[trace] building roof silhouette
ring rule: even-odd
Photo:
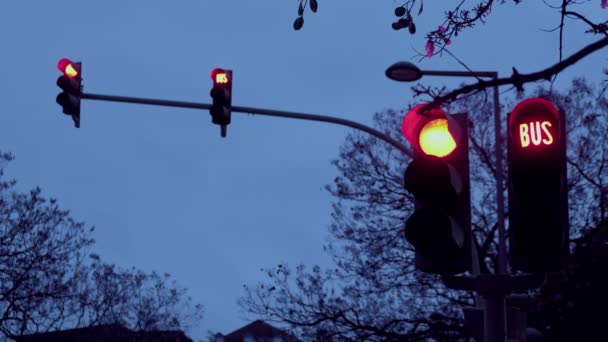
[[[192,342],[192,339],[186,336],[183,331],[133,331],[120,324],[109,324],[103,325],[41,333],[26,335],[14,338],[16,342],[103,342],[107,341],[118,342]]]
[[[261,320],[256,320],[226,335],[222,336],[224,342],[243,342],[247,341],[266,342],[282,341],[285,342],[300,342],[300,340],[296,337]]]

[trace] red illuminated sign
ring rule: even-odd
[[[223,72],[222,72],[215,74],[215,83],[220,84],[227,84],[228,82],[228,77],[227,73]]]
[[[522,152],[529,151],[532,153],[539,153],[547,147],[551,147],[551,151],[559,143],[560,131],[560,114],[552,103],[542,98],[530,98],[519,103],[513,110],[509,119],[510,134],[512,139],[513,147],[519,148]]]
[[[533,121],[519,124],[519,135],[520,147],[525,148],[531,146],[531,143],[533,146],[546,145],[552,145],[554,141],[552,129],[553,125],[548,121]]]
[[[213,81],[216,85],[228,85],[230,81],[230,76],[228,72],[222,69],[217,68],[212,71],[211,76],[211,77]]]

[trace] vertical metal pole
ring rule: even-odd
[[[505,299],[505,293],[492,293],[490,294],[484,294],[485,303],[484,318],[484,342],[506,342],[506,322]]]
[[[497,274],[507,274],[506,234],[504,212],[504,191],[503,186],[504,182],[503,175],[503,147],[501,122],[500,113],[500,108],[498,86],[493,86],[494,104],[495,153],[496,165],[496,183],[497,217],[498,239],[498,265]],[[496,72],[492,79],[496,80],[498,76]]]
[[[494,100],[495,142],[496,176],[497,221],[498,235],[498,268],[496,273],[502,275],[507,274],[506,235],[504,212],[503,169],[503,147],[498,86],[493,86]],[[506,338],[506,312],[505,293],[497,293],[485,297],[485,342],[505,342]],[[496,72],[493,78],[495,81],[498,77]]]

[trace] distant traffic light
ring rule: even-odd
[[[64,91],[57,96],[56,101],[63,109],[63,113],[72,117],[76,128],[80,128],[80,102],[82,94],[81,78],[82,66],[80,62],[73,62],[66,58],[62,58],[58,63],[57,68],[64,74],[57,79],[57,85]]]
[[[232,71],[217,68],[212,71],[211,76],[213,83],[213,87],[210,93],[214,103],[210,109],[210,115],[211,113],[213,123],[221,126],[221,136],[225,138],[227,125],[231,123],[231,111],[232,89]]]
[[[550,101],[540,98],[530,98],[519,103],[510,114],[508,120],[509,126],[508,139],[509,161],[509,186],[510,262],[513,269],[531,272],[556,271],[562,266],[568,251],[568,229],[566,157],[565,119]]]
[[[415,263],[417,268],[424,272],[444,275],[461,273],[470,269],[471,265],[470,191],[469,178],[468,137],[467,114],[446,115],[439,107],[420,113],[423,104],[415,107],[406,114],[402,126],[403,134],[413,147],[416,155],[406,170],[404,176],[404,186],[415,198],[415,211],[407,220],[405,226],[405,236],[415,249]]]

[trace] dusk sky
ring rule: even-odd
[[[402,3],[391,1],[320,0],[317,15],[306,11],[303,30],[292,30],[298,4],[296,0],[238,1],[187,0],[179,1],[20,1],[3,1],[0,7],[1,68],[0,93],[0,148],[17,156],[7,169],[7,178],[16,178],[21,191],[39,185],[46,196],[54,197],[76,218],[96,227],[93,251],[107,261],[123,266],[170,273],[205,309],[205,317],[189,335],[195,339],[204,338],[208,330],[227,333],[256,318],[243,316],[237,304],[243,285],[253,285],[265,278],[260,269],[281,262],[332,265],[322,248],[328,236],[332,197],[322,188],[333,180],[337,172],[330,164],[349,129],[330,124],[234,113],[225,139],[207,111],[82,100],[80,130],[55,102],[58,59],[65,57],[82,62],[84,92],[210,103],[210,71],[217,66],[233,70],[233,105],[277,109],[335,116],[371,125],[372,114],[389,108],[400,109],[413,102],[408,84],[399,84],[384,77],[386,67],[400,60],[416,62],[423,69],[464,70],[449,54],[421,60],[415,53],[424,51],[425,33],[436,28],[456,1],[426,1],[423,16],[416,17],[418,33],[412,37],[406,30],[392,31],[393,9]],[[526,1],[516,6],[512,2],[496,7],[485,25],[466,31],[453,40],[449,50],[475,71],[498,71],[500,76],[509,76],[514,65],[522,74],[537,71],[558,61],[558,33],[542,32],[559,25],[559,15],[538,1]],[[583,75],[596,82],[601,80],[601,66],[607,65],[607,51],[599,51],[562,73],[554,86],[566,87],[574,77]],[[564,57],[597,38],[581,34],[583,27],[570,21],[564,40]],[[582,6],[593,21],[608,16],[596,0]],[[426,77],[423,83],[453,87],[468,80]]]

